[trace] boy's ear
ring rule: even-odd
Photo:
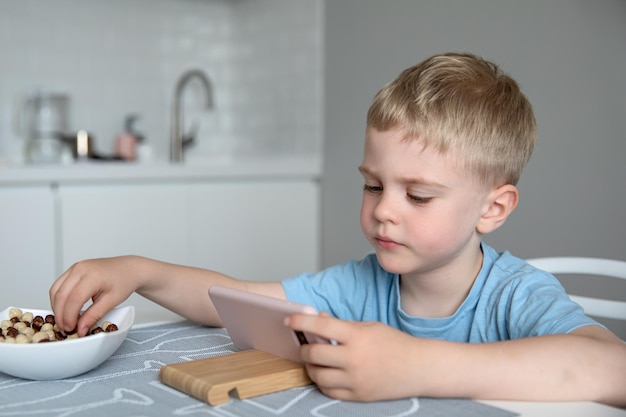
[[[483,211],[476,228],[477,232],[481,234],[486,234],[494,231],[502,225],[517,206],[519,198],[519,193],[516,187],[511,184],[506,184],[491,191],[487,196],[485,200],[485,205]]]

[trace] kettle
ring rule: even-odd
[[[22,100],[16,112],[16,127],[18,135],[26,140],[25,151],[26,161],[32,163],[62,163],[69,152],[69,148],[63,139],[67,134],[68,128],[70,98],[66,94],[37,92]]]

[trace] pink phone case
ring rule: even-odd
[[[209,288],[209,295],[224,325],[236,348],[240,350],[257,349],[301,363],[299,348],[304,343],[329,343],[329,341],[318,336],[294,331],[286,327],[283,323],[285,317],[295,313],[318,314],[316,309],[307,305],[216,285]]]

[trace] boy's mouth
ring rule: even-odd
[[[376,235],[375,240],[378,246],[384,249],[394,249],[399,247],[402,246],[401,244],[382,236],[377,236]]]

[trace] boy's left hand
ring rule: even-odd
[[[418,388],[414,384],[419,378],[422,366],[415,367],[416,363],[407,359],[415,356],[416,342],[428,344],[428,340],[416,338],[384,324],[376,322],[355,322],[336,319],[325,314],[315,315],[296,314],[290,317],[287,323],[290,328],[315,334],[337,342],[336,345],[314,343],[301,346],[301,355],[309,375],[323,393],[333,398],[354,401],[373,401],[381,399],[402,398],[413,396]]]
[[[415,337],[378,322],[356,322],[340,320],[324,315],[298,315],[289,316],[286,324],[292,329],[314,334],[336,341],[336,345],[315,343],[302,346],[300,353],[310,377],[325,395],[341,400],[362,401],[385,400],[420,396],[458,398],[497,399],[510,399],[540,401],[597,401],[622,407],[626,404],[624,400],[626,344],[601,326],[592,325],[577,329],[570,334],[547,335],[490,343],[460,343]]]

